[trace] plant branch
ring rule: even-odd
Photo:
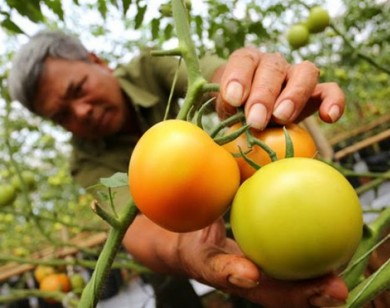
[[[126,232],[138,213],[138,210],[133,201],[134,200],[130,200],[123,210],[119,219],[119,224],[115,228],[111,228],[110,232],[97,261],[95,270],[90,280],[83,291],[78,307],[83,308],[89,308],[96,307],[103,284],[108,274]]]

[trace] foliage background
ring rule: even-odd
[[[29,257],[38,248],[48,245],[66,246],[65,239],[83,230],[99,231],[102,227],[89,208],[90,198],[84,191],[74,185],[68,173],[69,134],[23,109],[17,102],[10,102],[7,90],[7,75],[14,52],[34,33],[45,28],[65,30],[79,36],[88,48],[102,56],[114,67],[116,63],[129,60],[142,46],[151,45],[167,48],[176,43],[172,18],[161,13],[163,1],[129,0],[34,0],[28,1],[0,0],[1,45],[0,50],[0,138],[5,141],[0,143],[0,185],[9,182],[24,170],[32,171],[36,176],[36,189],[23,189],[12,207],[0,208],[0,255],[2,260],[8,260],[13,256]],[[316,5],[330,5],[325,1],[238,0],[228,1],[209,0],[205,1],[193,1],[191,13],[194,39],[200,55],[209,51],[215,52],[224,57],[241,46],[252,44],[265,51],[279,51],[292,63],[310,59],[320,67],[322,81],[336,81],[344,88],[347,98],[347,111],[340,122],[331,126],[321,124],[327,136],[353,128],[388,112],[390,92],[389,82],[390,62],[390,1],[354,0],[332,1],[340,4],[337,10],[332,10],[332,26],[322,33],[312,35],[309,45],[298,50],[291,50],[284,35],[288,27],[305,19],[308,14],[308,7]]]

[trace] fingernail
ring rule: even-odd
[[[340,107],[336,105],[333,105],[330,109],[328,113],[329,116],[332,122],[336,122],[340,116]]]
[[[242,102],[243,92],[243,88],[241,84],[236,81],[231,81],[228,85],[226,89],[225,96],[226,101],[231,105],[236,107],[240,106]]]
[[[251,280],[237,276],[232,275],[231,277],[230,275],[228,279],[229,283],[230,283],[238,287],[245,288],[251,288],[256,287],[259,283],[256,281]]]
[[[345,302],[325,295],[316,295],[318,296],[314,296],[309,299],[310,304],[317,307],[337,307],[341,306],[345,304]]]
[[[284,100],[277,106],[273,113],[274,117],[282,121],[288,121],[290,118],[294,110],[295,105],[294,105],[293,101],[289,100]]]
[[[266,125],[267,115],[267,110],[265,106],[262,104],[258,103],[253,105],[249,111],[246,121],[252,128],[259,129],[259,130],[264,129]]]

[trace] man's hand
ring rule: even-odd
[[[174,233],[159,227],[142,215],[139,215],[129,229],[124,240],[124,245],[133,257],[141,262],[146,266],[158,272],[191,278],[225,292],[239,296],[269,308],[298,308],[332,306],[338,306],[345,302],[348,292],[346,285],[341,279],[332,274],[318,279],[294,282],[279,281],[266,276],[261,271],[254,263],[244,257],[235,241],[226,236],[224,223],[222,219],[202,230],[186,233]]]
[[[244,106],[247,123],[257,129],[264,129],[270,120],[281,124],[297,122],[303,119],[318,110],[322,120],[329,123],[337,121],[343,113],[345,105],[343,92],[336,83],[318,83],[319,70],[313,63],[306,61],[291,66],[280,54],[263,53],[256,49],[248,47],[240,49],[232,53],[226,65],[214,74],[213,82],[220,82],[220,94],[217,101],[217,111],[220,117],[224,118],[234,113],[234,107]]]
[[[344,303],[348,294],[347,288],[344,282],[333,274],[317,279],[295,282],[289,282],[272,279],[261,273],[259,268],[249,260],[244,257],[237,245],[232,239],[226,237],[224,223],[220,220],[209,227],[199,231],[179,235],[178,248],[179,263],[187,276],[226,292],[245,298],[255,303],[261,304],[268,308],[293,307],[302,308],[309,307],[338,306]]]

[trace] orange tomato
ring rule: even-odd
[[[230,205],[240,181],[239,169],[232,155],[222,147],[215,143],[207,133],[193,123],[181,120],[167,120],[154,125],[141,137],[134,150],[129,163],[129,188],[136,205],[142,213],[155,223],[169,230],[176,232],[186,232],[200,229],[209,225],[224,213]]]
[[[294,150],[294,157],[303,157],[314,158],[317,153],[317,148],[314,141],[309,132],[302,127],[296,124],[291,124],[286,126],[289,135],[292,141]],[[260,166],[266,165],[272,161],[267,152],[259,146],[255,145],[250,148],[248,142],[245,132],[236,139],[224,145],[225,148],[230,152],[234,154],[240,154],[239,147],[246,156]],[[286,154],[286,141],[283,129],[284,128],[279,126],[277,127],[269,127],[262,131],[252,130],[251,132],[253,136],[271,148],[275,153],[278,159],[285,158]],[[244,181],[255,173],[256,169],[249,164],[243,157],[237,155],[236,160],[240,170],[241,178],[241,182]],[[240,128],[243,124],[237,123],[229,128],[225,134],[229,134]]]
[[[41,283],[43,279],[49,275],[53,274],[56,272],[54,268],[50,266],[39,265],[35,268],[34,272],[34,276],[37,282],[40,283]]]
[[[42,291],[54,291],[69,292],[71,289],[71,283],[69,278],[66,274],[62,273],[54,273],[56,274],[51,274],[47,276],[41,281],[39,289]],[[49,302],[55,302],[55,300],[49,298],[45,299]]]

